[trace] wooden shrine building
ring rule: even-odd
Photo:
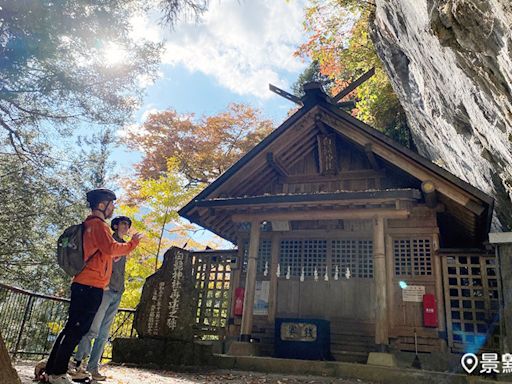
[[[238,334],[240,341],[258,339],[273,353],[275,321],[280,318],[321,319],[330,321],[330,349],[335,358],[342,358],[344,353],[383,350],[414,350],[414,334],[418,337],[420,351],[465,351],[470,346],[484,347],[494,342],[498,296],[493,255],[485,252],[494,199],[355,118],[345,111],[315,83],[309,83],[301,99],[294,100],[302,106],[279,127],[179,211],[180,215],[238,245],[238,261],[231,274],[231,299],[229,332]],[[244,288],[244,303],[241,317],[234,310],[237,288]],[[424,294],[435,300],[434,308],[429,311],[435,318],[426,324]]]

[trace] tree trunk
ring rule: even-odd
[[[13,367],[11,363],[10,357],[4,343],[4,342],[2,337],[0,333],[0,384],[22,384],[16,371]]]

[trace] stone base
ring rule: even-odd
[[[452,353],[440,352],[422,353],[418,354],[422,369],[428,371],[451,372],[464,372],[460,363],[461,355]],[[399,368],[411,368],[416,354],[412,352],[395,351],[393,352]]]
[[[501,373],[496,376],[496,380],[500,382],[504,382],[511,383],[512,381],[512,374],[507,374]]]
[[[370,352],[368,357],[367,364],[369,365],[373,365],[391,367],[397,367],[397,363],[395,358],[393,354],[389,353],[379,352]]]
[[[237,341],[233,341],[229,346],[227,354],[233,356],[258,356],[259,352],[256,343],[245,342]]]
[[[202,343],[150,338],[114,338],[112,346],[112,361],[115,363],[126,363],[140,365],[155,365],[159,367],[185,366],[200,365],[209,365],[212,355],[212,345]]]

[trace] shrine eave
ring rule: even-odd
[[[209,208],[230,206],[247,205],[273,204],[280,203],[300,203],[330,201],[372,200],[376,199],[407,200],[416,200],[421,198],[421,192],[416,189],[395,189],[391,190],[350,191],[343,191],[332,193],[289,194],[266,195],[245,197],[225,198],[219,198],[200,200],[193,202],[193,205],[197,207],[205,207]]]

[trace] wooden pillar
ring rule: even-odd
[[[260,226],[260,221],[252,221],[251,225],[249,245],[245,289],[244,303],[242,319],[240,341],[250,342],[253,322],[253,312],[256,281],[256,261],[259,248]]]
[[[437,303],[438,323],[438,332],[443,338],[441,346],[442,351],[447,351],[447,342],[448,338],[447,334],[446,325],[443,285],[442,264],[441,256],[439,254],[439,237],[438,233],[434,233],[433,236],[432,259],[434,264],[435,282],[435,294]]]
[[[277,293],[278,289],[277,266],[279,262],[279,257],[280,235],[277,233],[273,233],[271,240],[272,243],[271,248],[271,257],[270,276],[269,299],[269,306],[268,321],[274,324],[277,308]]]
[[[238,337],[240,333],[241,318],[239,316],[235,316],[234,312],[236,299],[236,289],[240,287],[241,272],[243,265],[243,238],[239,233],[237,236],[237,245],[238,249],[237,254],[237,262],[236,267],[231,270],[230,275],[230,288],[231,292],[230,301],[230,312],[228,324],[228,336],[233,337]]]
[[[396,308],[395,301],[395,296],[394,296],[396,288],[394,285],[394,276],[395,278],[394,263],[393,241],[391,235],[386,235],[386,242],[385,246],[386,252],[385,258],[386,262],[386,273],[387,275],[386,288],[388,312],[388,324],[389,330],[393,330],[395,326],[395,320],[394,316],[395,314],[391,312],[393,308]]]
[[[385,255],[385,242],[384,219],[383,217],[377,217],[372,221],[374,222],[373,231],[374,267],[376,304],[375,309],[375,343],[382,346],[383,350],[385,345],[389,345],[388,326],[387,287],[387,279]]]

